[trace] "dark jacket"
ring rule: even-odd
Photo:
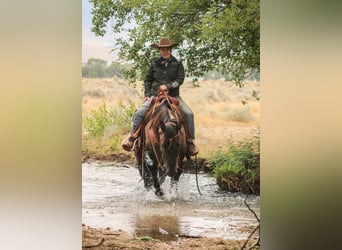
[[[156,96],[155,95],[160,85],[165,85],[168,87],[170,96],[179,96],[179,86],[182,85],[185,77],[183,64],[171,55],[171,57],[166,60],[161,57],[156,59],[153,59],[150,67],[146,75],[144,83],[144,97]]]

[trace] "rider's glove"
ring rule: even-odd
[[[178,87],[179,85],[180,84],[176,81],[172,82],[171,84],[167,84],[167,87],[170,89],[174,89]]]

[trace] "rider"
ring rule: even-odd
[[[137,135],[134,134],[140,123],[150,107],[152,99],[156,94],[160,86],[165,85],[169,90],[169,96],[176,97],[179,101],[179,108],[181,109],[185,116],[190,134],[190,137],[187,138],[187,142],[189,147],[189,152],[192,156],[198,154],[198,150],[193,141],[195,138],[194,115],[192,111],[185,103],[179,95],[179,87],[183,82],[185,77],[183,64],[179,61],[171,54],[172,48],[179,45],[178,43],[172,43],[168,37],[162,37],[157,44],[151,44],[152,49],[153,48],[159,49],[160,57],[156,59],[153,59],[144,81],[144,96],[143,103],[137,110],[133,117],[132,130],[129,136],[122,143],[123,150],[131,151]]]

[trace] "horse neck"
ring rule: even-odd
[[[159,124],[162,120],[164,121],[168,120],[170,116],[170,112],[169,108],[168,108],[166,103],[164,101],[158,108],[152,118],[154,127],[157,128]]]

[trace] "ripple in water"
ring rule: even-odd
[[[199,185],[202,195],[198,193],[194,174],[183,174],[180,179],[178,191],[170,190],[170,182],[168,177],[162,185],[165,194],[163,198],[155,196],[154,190],[147,192],[144,187],[137,168],[118,165],[104,165],[93,163],[91,164],[83,164],[82,169],[82,223],[93,227],[102,228],[109,227],[114,230],[121,229],[137,235],[138,237],[147,236],[162,240],[175,240],[179,234],[191,236],[219,237],[227,239],[246,239],[257,224],[253,214],[244,205],[244,195],[238,195],[222,192],[218,188],[215,179],[206,174],[199,174]],[[248,203],[259,216],[259,196],[249,196]]]

